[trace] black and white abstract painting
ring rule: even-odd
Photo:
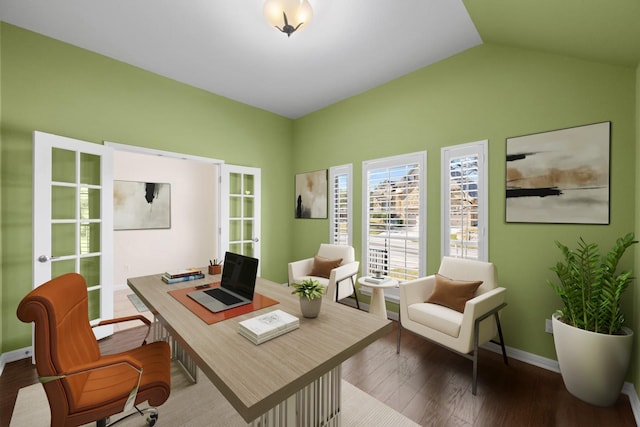
[[[609,224],[609,181],[611,121],[529,135],[507,138],[506,143],[506,222],[547,223]]]
[[[297,174],[295,178],[295,218],[327,218],[327,205],[328,201],[327,194],[328,187],[327,178],[327,170],[319,170],[319,171]]]
[[[114,183],[114,230],[156,229],[168,229],[171,225],[170,184],[132,181],[116,181]]]

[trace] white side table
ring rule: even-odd
[[[366,277],[361,277],[357,279],[360,285],[368,287],[372,289],[372,295],[369,308],[369,312],[387,320],[387,315],[384,292],[384,288],[392,288],[398,286],[398,280],[392,278],[380,284],[377,284],[366,281]]]

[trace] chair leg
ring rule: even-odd
[[[106,425],[111,420],[108,418],[96,421],[96,427],[111,427],[137,415],[144,417],[146,413],[147,415],[145,420],[147,426],[152,427],[155,425],[159,417],[159,414],[157,408],[151,407],[140,409],[134,404],[135,411],[128,414]]]
[[[502,348],[503,359],[505,364],[508,365],[508,360],[504,343],[504,340],[501,328],[500,320],[497,312],[494,314],[496,322],[500,340],[501,350]]]
[[[477,392],[477,374],[478,366],[479,330],[479,323],[477,320],[474,329],[474,346],[472,359],[473,363],[472,386],[472,394],[475,396]]]
[[[359,302],[357,294],[357,289],[354,282],[353,276],[351,276],[350,279],[354,290],[354,294],[356,301],[357,308],[358,310],[360,309]]]
[[[477,386],[478,355],[479,351],[479,328],[481,319],[476,319],[474,329],[474,346],[472,359],[473,361],[473,369],[472,390],[472,394],[476,396]],[[504,361],[507,366],[508,364],[508,359],[506,353],[503,336],[500,321],[497,310],[494,315],[498,332],[500,339],[500,343]]]
[[[360,309],[359,302],[357,294],[357,289],[355,286],[354,280],[352,275],[350,278],[352,285],[354,293],[353,295],[354,295],[356,301],[356,305],[358,310]],[[336,282],[335,301],[338,302],[339,286],[340,282]],[[345,280],[347,279],[342,279]]]
[[[401,328],[402,330],[400,315],[401,317],[400,310],[399,308],[398,313],[398,324],[397,343],[397,354],[399,354],[400,348],[401,332]]]

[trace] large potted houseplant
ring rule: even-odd
[[[563,380],[568,391],[579,399],[598,406],[609,406],[615,403],[621,391],[628,368],[634,332],[624,326],[624,317],[620,307],[621,297],[632,280],[631,271],[617,272],[618,263],[628,247],[636,243],[632,232],[618,239],[609,252],[601,257],[597,243],[587,243],[580,237],[575,251],[556,241],[563,254],[563,261],[559,261],[552,269],[557,275],[558,282],[548,281],[562,301],[563,308],[555,313],[552,320],[555,347]]]
[[[318,316],[320,311],[323,296],[325,289],[317,280],[309,278],[303,280],[298,283],[293,283],[292,286],[294,289],[291,293],[300,297],[300,305],[302,313],[305,318],[314,318]]]

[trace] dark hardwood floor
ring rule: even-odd
[[[396,354],[396,324],[393,332],[374,343],[344,363],[342,371],[343,378],[423,426],[616,426],[636,426],[628,398],[622,395],[614,406],[607,408],[596,407],[582,402],[567,392],[558,374],[511,359],[508,366],[504,365],[501,355],[482,350],[479,364],[478,391],[476,396],[471,395],[471,361],[403,330],[400,356]],[[0,427],[8,426],[18,390],[38,380],[29,358],[7,364],[0,378]],[[140,343],[144,332],[142,327],[120,332],[101,342],[102,352],[113,353]]]

